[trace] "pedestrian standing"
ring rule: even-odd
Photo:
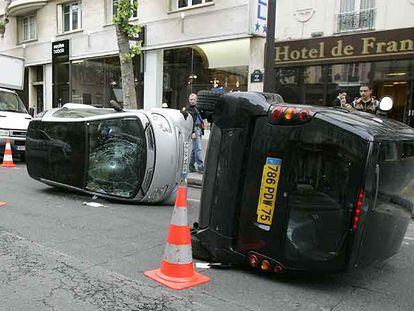
[[[354,109],[375,114],[377,111],[379,104],[378,100],[375,99],[372,95],[373,89],[372,91],[372,86],[371,86],[367,84],[362,84],[360,87],[360,93],[361,97],[357,98],[353,101],[352,105]]]
[[[190,172],[197,172],[201,174],[204,172],[204,163],[202,157],[202,136],[204,133],[204,123],[203,118],[201,113],[197,107],[197,95],[193,93],[189,95],[189,102],[186,108],[188,112],[192,115],[193,121],[193,131],[191,135],[193,146],[190,158],[190,166],[189,168]]]
[[[333,102],[333,106],[335,107],[339,107],[348,109],[352,109],[352,106],[348,103],[347,96],[347,92],[344,90],[339,90],[338,95],[334,100]]]

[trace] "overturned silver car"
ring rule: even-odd
[[[134,110],[118,111],[77,104],[66,104],[61,108],[51,109],[33,119],[30,123],[26,141],[26,159],[28,172],[31,177],[49,185],[68,188],[110,199],[123,201],[157,203],[173,203],[177,186],[183,173],[185,174],[187,169],[189,141],[192,129],[192,118],[177,110],[169,109]]]

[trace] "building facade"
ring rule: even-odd
[[[138,107],[156,107],[165,102],[171,107],[179,108],[186,104],[189,93],[208,88],[226,91],[247,90],[249,86],[249,70],[251,62],[263,65],[263,35],[254,38],[251,25],[261,0],[172,0],[162,1],[140,0],[138,10],[130,21],[144,26],[145,38],[141,56],[135,60]],[[37,112],[71,102],[107,107],[110,99],[122,100],[119,59],[115,28],[111,21],[119,0],[41,0],[13,0],[9,7],[10,21],[7,26],[4,38],[0,38],[0,53],[24,58],[26,67],[26,103]],[[0,0],[0,15],[5,5]],[[263,6],[261,13],[263,19],[266,12]]]
[[[308,104],[331,105],[339,90],[346,91],[351,102],[358,94],[360,83],[368,83],[372,85],[377,98],[387,95],[393,96],[394,106],[390,116],[395,119],[413,125],[414,79],[414,20],[410,17],[414,15],[414,0],[398,0],[391,2],[384,0],[337,0],[329,1],[315,0],[305,1],[297,0],[295,1],[278,1],[278,11],[286,13],[277,15],[275,54],[276,52],[274,80],[276,90],[289,102]]]
[[[356,94],[361,82],[372,82],[377,97],[392,94],[396,102],[394,118],[410,123],[413,98],[413,58],[412,53],[414,4],[413,0],[396,0],[391,3],[386,0],[278,0],[277,4],[275,49],[277,53],[274,62],[274,86],[287,102],[329,105],[339,89],[347,89],[351,101]],[[138,0],[139,8],[130,22],[144,26],[145,38],[141,56],[135,60],[138,107],[159,107],[164,102],[174,109],[186,105],[188,94],[204,89],[220,91],[262,91],[265,59],[264,49],[267,26],[267,0]],[[28,105],[38,111],[61,105],[67,101],[107,107],[110,99],[123,100],[115,29],[111,21],[119,0],[12,0],[10,7],[11,18],[4,37],[0,39],[0,52],[25,58],[27,74],[26,91]],[[348,43],[349,39],[363,34],[368,38],[374,33],[376,40],[402,41],[407,51],[394,52],[393,47],[382,46],[382,50],[375,45],[367,57],[356,51],[361,48],[357,42]],[[313,50],[323,45],[325,54],[340,43],[343,55],[327,57]],[[355,51],[345,50],[350,44]]]

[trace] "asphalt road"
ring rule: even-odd
[[[0,200],[8,203],[0,208],[0,310],[214,310],[332,310],[337,311],[360,310],[414,310],[414,224],[412,223],[399,253],[391,259],[354,273],[327,275],[300,275],[287,277],[265,276],[249,270],[231,269],[211,269],[197,270],[211,277],[211,282],[188,290],[174,291],[164,288],[144,276],[143,271],[159,267],[171,218],[172,206],[144,206],[120,204],[99,200],[105,206],[96,208],[81,204],[91,201],[91,197],[55,189],[31,179],[27,174],[24,164],[19,164],[15,169],[0,168]],[[189,217],[191,222],[197,219],[200,189],[189,189]]]

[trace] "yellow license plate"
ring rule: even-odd
[[[267,157],[266,162],[263,169],[261,185],[259,199],[257,209],[257,222],[261,228],[265,230],[269,230],[272,223],[275,208],[275,204],[277,195],[277,191],[279,182],[282,159]]]

